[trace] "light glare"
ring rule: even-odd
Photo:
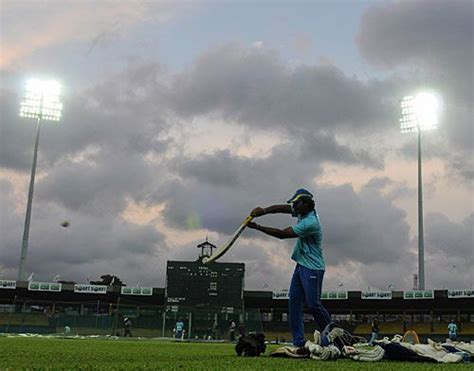
[[[415,96],[408,96],[404,97],[401,103],[401,111],[400,126],[402,133],[428,130],[435,129],[438,124],[438,120],[439,102],[436,96],[432,94],[423,92]]]
[[[26,87],[25,95],[21,104],[20,113],[20,117],[35,118],[53,121],[59,121],[61,117],[62,104],[59,99],[60,97],[61,85],[55,80],[44,81],[36,79],[32,79],[27,82]]]

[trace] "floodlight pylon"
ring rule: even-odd
[[[413,96],[407,96],[402,99],[401,104],[400,128],[402,133],[417,132],[418,156],[418,285],[420,290],[425,290],[424,246],[423,202],[422,179],[422,161],[421,138],[421,132],[434,129],[438,126],[438,118],[439,102],[435,95],[423,92]]]
[[[47,81],[32,79],[27,82],[24,98],[21,103],[20,112],[20,116],[26,118],[35,118],[37,122],[37,126],[29,188],[28,195],[27,208],[25,216],[24,230],[20,258],[18,273],[18,281],[24,281],[26,277],[26,265],[29,237],[32,204],[33,198],[35,177],[41,125],[41,120],[54,121],[59,121],[61,117],[62,105],[60,101],[60,95],[61,87],[59,83],[53,80]]]

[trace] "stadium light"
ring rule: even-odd
[[[436,128],[438,124],[439,101],[435,95],[428,93],[420,93],[415,96],[408,96],[404,97],[401,103],[402,113],[400,120],[400,126],[402,133],[431,130]]]
[[[413,96],[407,96],[402,99],[401,104],[400,128],[402,133],[418,132],[418,287],[421,291],[425,289],[424,255],[423,209],[422,182],[422,167],[421,144],[421,132],[434,129],[438,126],[438,114],[440,106],[439,100],[434,94],[423,92]]]
[[[56,81],[51,80],[47,81],[35,79],[31,79],[27,83],[24,97],[21,103],[20,116],[26,118],[35,118],[37,121],[37,129],[29,187],[27,207],[25,219],[23,238],[18,274],[18,281],[25,281],[25,273],[28,245],[31,213],[37,157],[41,124],[41,120],[54,121],[59,121],[61,117],[62,105],[60,101],[60,94],[61,88],[60,84]]]
[[[45,81],[34,79],[32,79],[27,82],[25,95],[21,104],[20,117],[42,119],[52,121],[59,121],[61,117],[62,104],[59,102],[61,85],[55,81]]]

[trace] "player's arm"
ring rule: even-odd
[[[268,235],[281,239],[286,239],[299,237],[297,236],[292,227],[289,227],[284,229],[280,229],[263,226],[256,224],[258,223],[251,222],[246,226],[249,228],[258,230]]]
[[[254,208],[250,214],[251,216],[256,217],[262,216],[268,214],[275,214],[279,213],[292,214],[292,209],[290,205],[286,204],[280,204],[278,205],[274,205],[263,208],[262,207],[258,207]]]

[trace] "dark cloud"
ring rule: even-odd
[[[214,112],[252,127],[283,129],[291,133],[295,130],[316,131],[322,128],[326,129],[373,126],[387,119],[387,97],[385,93],[393,83],[372,81],[367,83],[348,77],[336,67],[324,65],[320,66],[299,66],[291,70],[279,60],[275,52],[257,49],[246,49],[236,44],[229,44],[206,53],[197,60],[190,69],[177,76],[174,85],[174,106],[177,112],[190,116]]]
[[[473,51],[473,27],[474,11],[471,0],[457,0],[448,2],[441,0],[431,1],[389,2],[374,5],[367,10],[362,19],[359,31],[356,40],[362,54],[370,62],[384,67],[395,68],[401,65],[417,65],[421,67],[439,70],[444,69],[447,74],[462,76],[465,82],[467,90],[472,92],[472,74],[468,73],[472,69]]]
[[[303,133],[295,140],[301,142],[300,153],[299,158],[307,160],[312,159],[317,162],[321,163],[325,162],[329,162],[348,165],[354,165],[382,169],[384,165],[383,158],[379,157],[374,153],[370,153],[368,150],[355,148],[353,149],[348,145],[339,144],[336,137],[326,133],[322,134],[310,133]]]
[[[461,154],[448,154],[447,156],[449,165],[446,170],[447,176],[451,179],[457,180],[461,182],[466,182],[470,188],[474,179],[474,156],[469,157],[469,153],[464,156]]]
[[[349,164],[362,163],[377,165],[377,160],[371,158],[363,152],[355,155],[349,148],[337,144],[333,137],[327,136],[325,141],[317,137],[309,136],[302,139],[304,145],[281,145],[274,149],[268,158],[251,158],[233,155],[227,150],[218,151],[193,158],[182,158],[174,164],[181,180],[168,190],[166,218],[174,227],[188,228],[190,218],[197,214],[200,218],[199,225],[212,230],[229,233],[234,225],[259,203],[275,202],[279,199],[283,202],[298,188],[312,182],[312,178],[322,175],[321,164],[326,161],[340,162]],[[363,161],[356,161],[361,157]]]
[[[457,146],[460,150],[465,150],[465,154],[471,153],[474,146],[474,129],[473,125],[474,119],[472,101],[473,96],[472,93],[474,89],[474,83],[471,86],[471,95],[464,96],[465,102],[450,102],[452,103],[441,116],[442,121],[440,126],[438,129],[443,137],[449,141],[451,147]]]
[[[426,243],[433,253],[441,253],[447,256],[457,256],[467,260],[468,265],[474,265],[474,214],[471,214],[459,223],[453,222],[445,215],[441,213],[431,213],[426,215]]]
[[[126,155],[120,152],[116,154],[109,153],[108,156],[102,154],[97,157],[99,161],[95,163],[93,156],[90,163],[84,162],[76,163],[66,162],[56,166],[54,170],[44,178],[38,181],[37,188],[37,194],[40,199],[54,201],[72,210],[84,212],[93,215],[114,215],[120,213],[126,207],[126,199],[142,199],[150,192],[153,184],[155,168],[146,163],[141,156],[137,156],[132,153]]]
[[[18,265],[20,256],[20,252],[22,237],[23,227],[23,220],[15,211],[16,207],[13,196],[13,185],[9,182],[5,180],[0,180],[0,230],[1,240],[0,247],[1,265],[5,266],[8,269]]]
[[[194,178],[201,182],[216,186],[226,186],[231,188],[246,187],[262,187],[262,180],[269,186],[280,178],[282,168],[288,169],[286,177],[291,178],[302,177],[304,168],[314,176],[321,174],[321,166],[325,161],[350,165],[356,164],[379,168],[383,167],[380,160],[370,155],[367,151],[359,150],[352,151],[349,147],[339,144],[334,136],[330,135],[321,136],[309,134],[295,137],[295,142],[291,145],[278,145],[267,158],[255,158],[232,155],[229,150],[220,150],[213,153],[208,153],[192,158],[182,158],[174,165],[178,172],[183,179]],[[304,182],[309,180],[305,177]]]
[[[207,184],[201,184],[195,181],[186,181],[188,182],[175,183],[172,191],[167,198],[166,207],[164,211],[165,221],[172,227],[185,230],[190,229],[201,228],[226,234],[228,235],[235,231],[256,204],[256,200],[262,199],[262,191],[247,192],[245,188],[222,188]]]
[[[357,268],[353,274],[358,281],[357,285],[350,284],[354,290],[365,290],[369,289],[374,290],[411,290],[413,286],[413,273],[417,272],[417,257],[410,251],[405,251],[400,254],[396,263],[379,262],[368,264],[361,264],[356,266]]]
[[[194,215],[199,216],[199,225],[210,230],[229,233],[235,229],[252,208],[262,204],[275,203],[279,200],[282,204],[293,194],[295,189],[310,183],[312,177],[320,175],[321,169],[317,159],[308,158],[300,159],[299,154],[294,152],[291,146],[282,145],[275,149],[268,158],[250,158],[233,156],[227,151],[220,151],[194,159],[183,158],[175,165],[180,176],[180,181],[169,188],[166,194],[167,203],[165,213],[167,221],[174,226],[180,228],[187,228],[189,219]]]
[[[327,189],[319,189],[318,208],[323,224],[327,255],[329,263],[336,264],[342,260],[357,261],[366,264],[381,262],[396,262],[399,258],[409,248],[409,226],[406,220],[406,213],[392,204],[383,194],[372,187],[363,188],[360,193],[355,192],[350,185],[346,185]]]
[[[386,199],[394,201],[401,198],[406,197],[412,197],[416,196],[416,189],[408,187],[405,182],[401,182],[395,181],[388,177],[374,177],[367,182],[364,187],[365,192],[369,192],[372,191],[378,194],[383,194]]]
[[[16,94],[8,90],[0,89],[0,165],[2,168],[26,171],[31,168],[36,131],[36,124],[34,120],[20,120],[18,116],[20,107],[19,99]]]
[[[424,237],[425,259],[425,269],[426,281],[430,287],[437,288],[467,288],[472,286],[473,282],[472,267],[474,264],[474,214],[469,215],[459,222],[454,221],[444,214],[439,213],[428,213],[425,217],[425,233]]]
[[[86,276],[93,278],[109,272],[116,272],[122,279],[131,280],[152,281],[154,276],[149,273],[159,270],[162,277],[165,269],[161,256],[170,252],[162,233],[150,225],[143,226],[130,223],[118,218],[111,213],[107,216],[102,215],[98,217],[85,213],[81,209],[68,210],[57,204],[36,199],[33,205],[29,242],[27,271],[35,273],[38,278],[51,279],[56,274],[60,274],[65,279],[84,281]],[[2,211],[1,216],[1,228],[2,242],[0,246],[1,262],[15,278],[18,265],[23,231],[23,213],[18,214],[13,199],[12,189],[8,182],[3,180],[1,198]],[[60,225],[63,220],[68,220],[70,225],[67,229]],[[138,264],[143,264],[142,270],[136,268]],[[150,270],[145,273],[144,267]]]

